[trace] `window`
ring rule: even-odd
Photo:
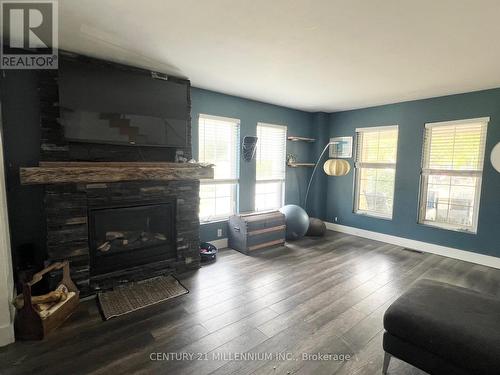
[[[426,124],[425,128],[422,163],[419,222],[425,224],[458,231],[476,232],[478,215],[487,125],[490,118],[481,118],[468,120]]]
[[[398,126],[385,126],[383,127],[377,127],[356,129],[356,145],[357,143],[355,166],[356,172],[354,212],[360,214],[392,219],[395,177],[397,154]]]
[[[237,203],[239,168],[239,134],[240,120],[234,119],[211,116],[202,114],[199,118],[199,161],[201,162],[214,164],[214,180],[209,180],[201,181],[200,188],[200,210],[199,217],[201,222],[206,222],[224,219],[237,212]]]
[[[256,175],[255,210],[260,211],[280,208],[284,202],[286,145],[286,132],[287,130],[285,126],[258,123],[257,128],[257,136],[258,138],[256,152]]]

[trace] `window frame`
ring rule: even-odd
[[[482,189],[482,183],[484,171],[484,160],[486,152],[486,142],[488,126],[491,117],[476,118],[457,120],[426,123],[424,129],[422,147],[422,155],[420,172],[419,191],[419,197],[417,219],[418,224],[430,227],[446,230],[476,235],[477,234],[479,219],[480,202]],[[430,154],[426,156],[426,151],[431,149],[426,144],[426,133],[430,128],[442,126],[447,126],[471,124],[472,123],[484,123],[484,139],[482,144],[483,148],[481,154],[481,169],[476,171],[470,170],[448,170],[431,169],[424,165],[429,158]],[[476,177],[476,182],[474,196],[474,210],[472,216],[473,225],[469,226],[426,220],[428,189],[429,184],[428,180],[430,175],[449,175],[450,177],[471,176]],[[436,172],[442,172],[441,174],[437,173],[432,173],[432,170]]]
[[[399,135],[399,125],[388,125],[386,126],[380,126],[357,128],[355,130],[355,136],[356,142],[354,162],[354,185],[353,192],[354,196],[353,203],[353,214],[391,221],[393,220],[394,212],[395,192],[395,188],[397,168],[398,153]],[[360,195],[359,192],[361,180],[361,171],[363,168],[368,169],[394,169],[394,174],[393,191],[391,213],[387,215],[379,212],[363,210],[359,208]],[[393,163],[368,163],[358,162],[359,154],[360,150],[359,145],[359,134],[365,132],[375,132],[390,131],[395,129],[397,132],[397,136],[395,148],[396,154],[396,161]],[[364,166],[359,165],[364,163]]]
[[[262,122],[257,122],[256,129],[256,133],[258,137],[259,131],[258,132],[259,126],[264,127],[272,128],[276,128],[284,131],[284,138],[283,161],[283,177],[278,179],[259,179],[257,176],[257,170],[258,156],[256,156],[256,172],[255,179],[254,202],[254,207],[255,211],[262,212],[278,209],[284,205],[285,199],[286,170],[286,143],[287,139],[288,129],[287,125],[274,124],[270,123]],[[281,193],[280,194],[280,202],[281,206],[274,208],[268,208],[261,210],[257,210],[257,186],[260,182],[261,184],[270,183],[281,183],[280,186]],[[259,147],[259,140],[258,138],[256,147]]]
[[[200,179],[200,192],[202,186],[219,185],[229,184],[234,185],[234,199],[231,203],[232,211],[229,215],[221,215],[217,216],[215,215],[204,218],[199,215],[200,224],[206,224],[223,221],[226,221],[230,216],[239,212],[239,190],[240,168],[240,141],[241,121],[240,119],[201,113],[198,116],[198,157],[200,160],[200,154],[199,156],[201,142],[200,141],[200,132],[201,128],[200,123],[200,119],[209,119],[233,123],[236,125],[236,140],[235,149],[236,153],[235,157],[236,173],[237,178],[229,179],[218,179],[214,177],[214,179]]]

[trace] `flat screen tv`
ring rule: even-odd
[[[155,78],[149,72],[92,60],[61,59],[59,70],[59,94],[60,116],[66,139],[71,142],[82,142],[141,146],[186,147],[190,115],[188,97],[190,87],[188,81],[178,80],[173,81]]]

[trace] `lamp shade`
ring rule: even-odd
[[[324,171],[327,175],[334,176],[343,176],[348,174],[351,168],[349,163],[345,160],[341,159],[329,159],[324,163],[323,167]]]

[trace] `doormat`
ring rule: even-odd
[[[170,275],[168,276],[162,276],[136,282],[132,282],[109,291],[98,293],[98,301],[104,320],[108,320],[114,317],[120,316],[170,299],[185,294],[189,292],[177,279]]]

